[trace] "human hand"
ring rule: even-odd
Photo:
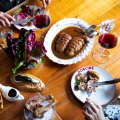
[[[87,99],[85,103],[85,116],[86,120],[105,120],[104,114],[102,110],[102,107],[90,99]]]
[[[10,21],[16,20],[14,18],[8,14],[4,13],[5,12],[0,12],[0,26],[5,26],[3,27],[8,26],[10,27],[11,25]]]
[[[42,2],[44,6],[45,7],[50,4],[50,0],[42,0]]]

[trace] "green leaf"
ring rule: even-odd
[[[40,60],[39,59],[38,64],[42,64],[43,63],[43,59],[41,57]]]
[[[23,10],[20,8],[15,11],[16,15],[17,14],[21,11]]]
[[[17,69],[21,69],[19,68],[24,65],[24,62],[22,61],[17,64],[16,65],[13,69],[12,67],[12,71],[14,74],[19,70]]]

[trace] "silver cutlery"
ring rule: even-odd
[[[22,20],[11,21],[11,24],[15,25],[24,24],[29,22],[33,20],[33,18],[31,18]]]
[[[98,32],[94,30],[97,26],[96,25],[92,25],[86,29],[85,28],[85,32],[86,32],[88,37],[91,38],[98,34]],[[81,34],[82,34],[81,30],[75,29],[75,31]],[[84,28],[83,27],[83,29],[84,29]]]
[[[115,79],[107,81],[101,82],[90,83],[92,84],[90,85],[96,87],[99,86],[105,85],[114,84],[120,82],[120,78],[115,78]]]

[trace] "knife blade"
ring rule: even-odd
[[[107,81],[101,82],[90,83],[92,84],[90,85],[96,87],[99,86],[103,85],[114,84],[120,82],[120,78],[115,78],[115,79]]]
[[[11,21],[11,24],[15,25],[24,24],[29,22],[34,18],[31,18],[22,20]]]

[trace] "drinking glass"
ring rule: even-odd
[[[116,35],[112,34],[111,31],[112,31],[115,24],[114,25],[114,21],[113,19],[111,20],[107,20],[102,22],[100,26],[100,30],[99,34],[98,39],[99,44],[103,47],[99,48],[92,53],[94,54],[92,54],[95,61],[99,63],[106,63],[110,60],[111,56],[111,55],[108,50],[105,49],[111,49],[115,47],[118,43],[118,39]]]
[[[50,17],[48,15],[44,14],[38,14],[40,15],[36,15],[33,20],[34,27],[35,26],[38,28],[42,28],[40,29],[47,27],[50,23]]]

